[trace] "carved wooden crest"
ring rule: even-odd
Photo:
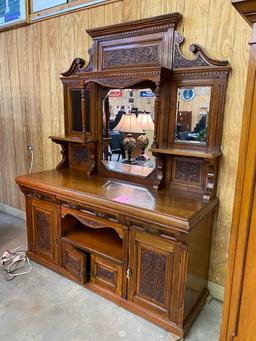
[[[174,55],[173,67],[174,69],[178,68],[201,67],[203,67],[227,66],[230,62],[223,60],[216,60],[209,57],[206,52],[200,45],[196,44],[191,44],[190,47],[190,51],[195,55],[195,59],[187,59],[183,54],[181,50],[181,46],[182,46],[185,40],[184,36],[183,36],[176,32],[175,40]]]

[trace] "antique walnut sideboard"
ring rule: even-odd
[[[34,260],[98,293],[137,314],[180,336],[184,335],[205,302],[208,293],[207,284],[213,218],[219,202],[216,192],[226,86],[230,66],[227,61],[212,60],[198,44],[189,46],[195,57],[190,60],[184,57],[181,48],[184,38],[175,30],[182,17],[178,12],[157,17],[87,30],[93,41],[88,65],[80,58],[75,59],[68,71],[63,73],[61,79],[64,89],[65,135],[49,137],[61,147],[62,159],[56,169],[18,177],[16,181],[25,195],[26,205],[28,240],[28,255]],[[151,90],[155,97],[154,112],[154,136],[150,150],[153,166],[143,168],[143,163],[114,161],[109,158],[109,147],[112,137],[109,127],[110,98],[108,94],[112,88],[131,91]],[[181,106],[189,106],[195,96],[203,98],[195,121],[193,112],[187,127],[181,123],[183,112]]]

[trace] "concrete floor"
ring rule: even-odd
[[[4,272],[0,272],[0,341],[122,341],[171,341],[179,339],[173,335],[95,294],[51,271],[33,262],[33,270],[30,274],[18,277],[8,283],[4,278]],[[193,325],[185,339],[187,341],[218,341],[222,304],[213,299],[210,304],[206,304],[198,318]],[[11,249],[23,243],[26,239],[25,225],[24,221],[0,212],[0,255],[7,249]]]

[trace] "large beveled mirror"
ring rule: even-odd
[[[151,173],[155,166],[155,159],[150,150],[153,141],[154,133],[154,116],[155,96],[151,89],[111,89],[104,98],[103,109],[103,159],[110,170],[135,175],[146,176]]]
[[[175,141],[180,142],[186,143],[207,144],[208,132],[208,123],[210,107],[211,93],[211,86],[193,86],[189,87],[178,87],[177,90],[176,113],[176,120]]]

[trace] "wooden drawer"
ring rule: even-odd
[[[87,278],[87,269],[86,269],[88,261],[87,260],[89,256],[68,244],[63,242],[62,245],[62,259],[63,267],[69,274],[69,276],[79,283],[83,284],[86,282]]]
[[[116,264],[102,257],[97,256],[92,254],[91,257],[91,281],[96,284],[112,291],[118,295],[121,296],[122,292],[122,266]]]

